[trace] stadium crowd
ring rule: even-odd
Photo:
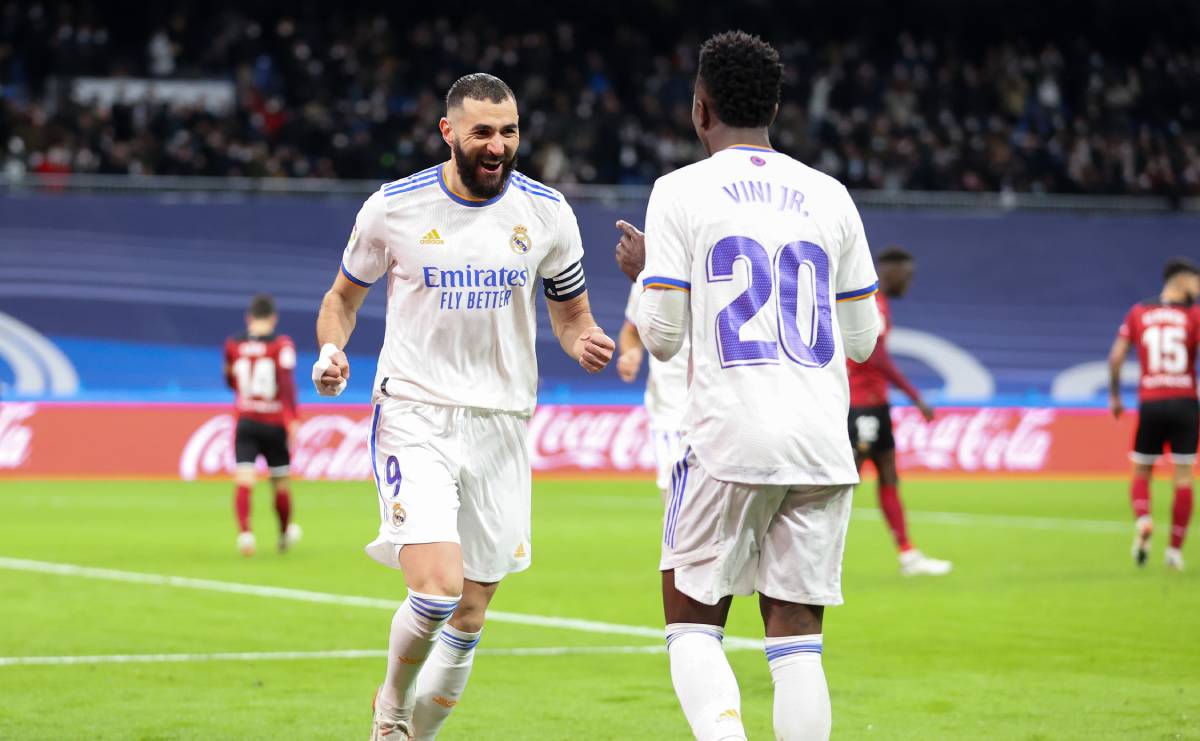
[[[393,179],[445,156],[437,127],[444,91],[459,74],[487,70],[513,84],[522,112],[522,170],[549,183],[644,183],[701,155],[690,125],[691,85],[698,42],[713,28],[741,25],[763,33],[782,50],[787,72],[783,103],[773,134],[776,146],[857,188],[1184,195],[1200,195],[1200,51],[1195,10],[1174,15],[1163,25],[1172,35],[1108,32],[1065,15],[1060,33],[1014,34],[1002,24],[977,23],[964,35],[926,6],[918,31],[883,35],[833,22],[815,26],[803,11],[776,16],[767,2],[748,0],[726,16],[690,14],[685,3],[659,2],[638,15],[614,9],[593,18],[570,8],[535,24],[533,5],[501,21],[480,16],[463,21],[338,4],[283,14],[242,10],[231,1],[163,8],[133,22],[93,5],[10,1],[0,6],[0,157],[4,172],[75,172]],[[224,111],[169,103],[150,97],[109,105],[78,98],[70,81],[76,77],[228,80],[235,86],[234,104]]]

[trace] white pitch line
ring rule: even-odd
[[[297,589],[117,570],[23,559],[0,557],[0,569],[148,585],[162,586],[292,600],[304,602],[394,610],[401,604],[395,600],[361,596],[336,594]],[[610,635],[623,635],[665,640],[664,629],[602,622],[581,619],[544,616],[489,610],[487,614],[489,621]],[[762,641],[728,635],[724,640],[727,648],[762,648]]]
[[[1109,520],[1097,520],[1007,515],[987,515],[964,513],[929,511],[910,511],[905,514],[911,521],[960,526],[985,526],[1041,530],[1072,531],[1094,533],[1125,533],[1131,528],[1130,524]],[[858,518],[877,520],[881,519],[880,510],[863,508],[853,510],[854,516]]]
[[[375,659],[386,658],[387,652],[383,650],[328,650],[322,651],[183,653],[167,654],[135,654],[60,656],[26,656],[0,657],[0,667],[13,666],[62,666],[108,664],[182,663],[222,661],[245,662],[344,659]],[[480,648],[476,652],[483,656],[518,657],[541,656],[658,654],[666,654],[666,645],[642,646],[607,646]],[[750,647],[730,647],[731,650],[746,650]]]

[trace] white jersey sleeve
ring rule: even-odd
[[[692,247],[686,243],[685,237],[688,233],[687,218],[670,180],[660,178],[653,188],[647,208],[645,238],[645,265],[640,280],[643,288],[670,289],[689,291],[691,287]]]
[[[582,260],[584,253],[581,236],[576,217],[571,206],[562,198],[558,205],[557,221],[554,231],[553,243],[538,267],[538,275],[542,278],[555,278]]]
[[[860,214],[848,193],[845,193],[845,204],[846,212],[844,222],[845,235],[841,245],[841,253],[837,263],[835,293],[837,302],[860,300],[874,295],[878,289],[878,280],[869,248]]]
[[[364,204],[358,214],[347,245],[344,251],[341,269],[344,275],[353,282],[364,287],[371,285],[386,273],[390,262],[387,247],[386,208],[382,189],[372,195]]]

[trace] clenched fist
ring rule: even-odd
[[[346,387],[350,372],[348,359],[344,352],[339,349],[334,345],[326,343],[322,348],[318,360],[314,363],[312,371],[312,380],[319,395],[334,397],[340,395]]]
[[[605,368],[612,358],[615,348],[615,342],[599,327],[591,327],[583,332],[574,344],[575,353],[581,366],[589,373],[595,373]]]

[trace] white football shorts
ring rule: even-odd
[[[739,484],[716,480],[706,474],[693,451],[688,447],[672,471],[671,493],[667,500],[660,570],[674,570],[676,588],[693,599],[712,606],[728,595],[749,595],[756,592],[778,600],[807,605],[837,605],[842,603],[841,582],[842,561],[852,502],[853,485],[813,486]]]
[[[435,405],[385,398],[375,406],[370,447],[381,518],[378,537],[365,547],[368,555],[380,563],[399,570],[398,554],[403,545],[438,542],[461,543],[465,578],[481,582],[494,582],[531,565],[531,481],[526,418],[511,413]]]
[[[669,494],[671,489],[672,469],[682,456],[684,449],[681,442],[681,433],[677,430],[662,430],[651,427],[650,431],[653,441],[656,466],[656,485],[665,496]]]

